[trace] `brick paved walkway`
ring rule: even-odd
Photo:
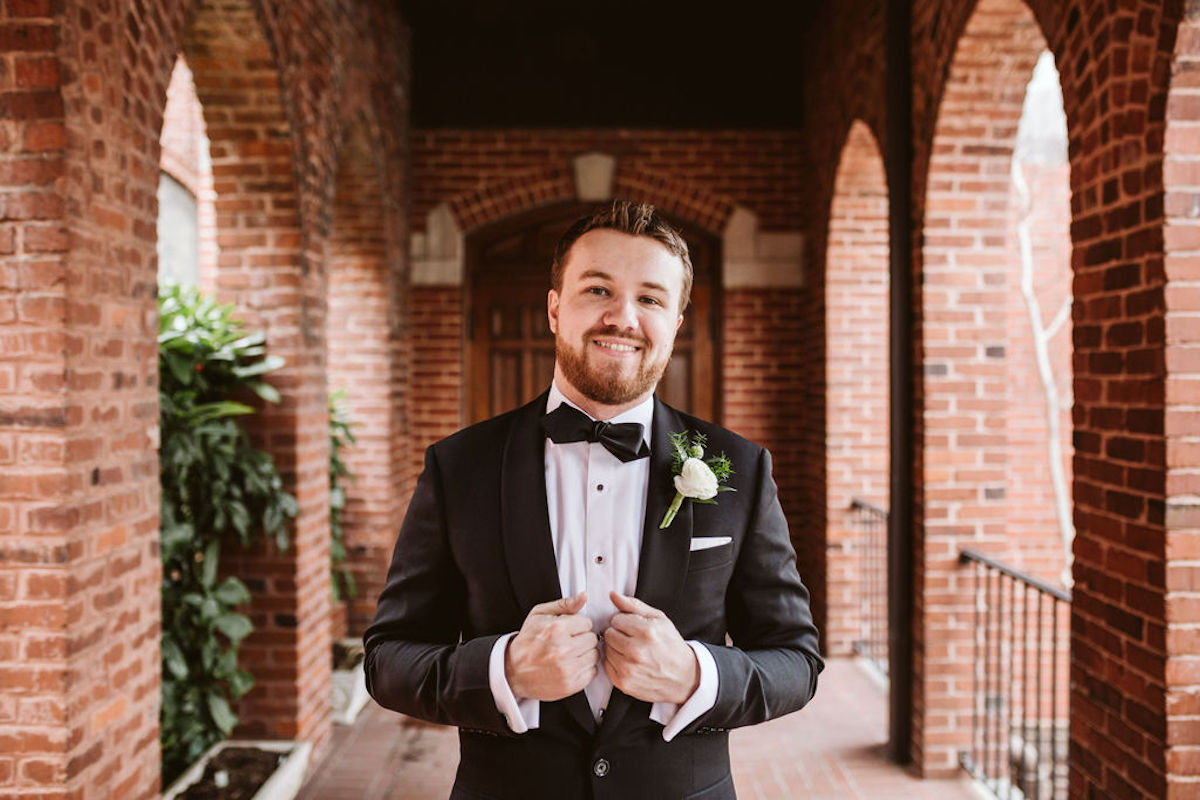
[[[817,698],[803,711],[762,725],[735,731],[731,737],[733,769],[739,800],[967,800],[981,797],[966,778],[923,782],[885,760],[886,722],[885,694],[852,660],[831,660],[822,676]],[[457,765],[457,740],[453,729],[428,725],[386,711],[371,703],[353,726],[336,726],[332,746],[324,760],[310,774],[299,796],[300,800],[445,800]]]

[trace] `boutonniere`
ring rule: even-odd
[[[665,529],[672,523],[685,497],[697,503],[716,504],[715,496],[721,491],[737,491],[732,487],[722,485],[733,473],[732,464],[724,453],[707,459],[703,459],[706,440],[705,434],[683,431],[669,434],[672,446],[674,483],[676,494],[658,528]]]

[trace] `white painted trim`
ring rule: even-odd
[[[798,288],[804,286],[804,237],[799,231],[765,232],[759,230],[758,218],[753,212],[741,206],[736,206],[723,232],[723,287],[728,288]]]
[[[572,161],[576,196],[582,202],[598,202],[610,199],[613,195],[613,189],[617,162],[615,157],[605,153],[593,151],[576,156]]]
[[[444,285],[461,286],[464,281],[464,237],[461,229],[446,203],[441,203],[428,213],[424,232],[413,232],[410,237],[411,285]]]

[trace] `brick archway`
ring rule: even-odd
[[[1019,0],[983,0],[976,7],[957,42],[934,127],[924,207],[921,301],[923,360],[923,474],[920,482],[924,523],[917,540],[914,623],[917,652],[923,654],[914,684],[914,750],[924,775],[947,774],[959,769],[958,753],[971,743],[974,648],[974,605],[970,572],[958,567],[958,551],[967,547],[984,550],[1007,560],[1022,546],[1008,539],[1006,521],[1011,466],[1004,410],[1008,389],[1009,332],[1007,314],[1010,293],[1016,290],[1007,218],[1010,201],[1010,169],[1025,89],[1045,40],[1030,10]]]
[[[853,521],[851,502],[859,498],[883,509],[888,509],[888,397],[888,197],[883,160],[877,143],[867,124],[857,120],[850,126],[839,161],[831,206],[825,270],[827,397],[826,453],[827,463],[826,622],[823,630],[825,646],[831,655],[850,655],[859,641],[867,644],[867,656],[887,661],[886,644],[882,652],[873,652],[870,643],[886,642],[886,563],[868,553],[864,529]],[[877,590],[869,595],[863,591],[863,578],[874,580]],[[863,604],[872,601],[883,608],[866,614]],[[884,630],[870,630],[882,621]]]
[[[575,201],[580,195],[569,163],[521,173],[504,180],[494,181],[475,191],[458,195],[445,201],[465,235],[508,217],[520,216],[542,206]],[[686,181],[667,174],[633,167],[618,161],[611,185],[611,196],[653,204],[662,211],[711,235],[720,236],[734,209],[734,202],[705,191]]]
[[[283,357],[286,365],[271,378],[282,394],[280,404],[262,404],[252,426],[252,438],[272,455],[288,489],[296,496],[301,512],[291,527],[292,546],[282,554],[265,542],[248,552],[226,553],[224,566],[234,574],[257,577],[247,581],[253,597],[248,611],[256,629],[242,646],[242,660],[256,675],[256,686],[238,705],[242,734],[284,738],[319,739],[328,728],[328,659],[313,658],[309,650],[327,651],[329,590],[326,574],[309,566],[328,564],[328,439],[323,365],[324,329],[324,288],[304,254],[295,166],[297,144],[278,65],[258,8],[249,0],[202,0],[182,41],[182,51],[191,66],[208,133],[213,173],[218,254],[216,288],[219,300],[234,304],[249,328],[265,331],[269,352]]]

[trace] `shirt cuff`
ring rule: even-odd
[[[516,698],[509,684],[505,672],[505,655],[509,640],[516,635],[515,632],[502,636],[494,643],[489,660],[489,684],[496,707],[514,733],[520,734],[539,727],[540,723],[540,703],[537,699]]]
[[[650,719],[664,725],[662,736],[665,742],[669,742],[686,727],[714,706],[717,697],[718,675],[715,659],[706,647],[698,641],[690,640],[686,643],[691,647],[696,656],[700,673],[700,681],[696,690],[682,705],[668,702],[657,702],[651,705]]]

